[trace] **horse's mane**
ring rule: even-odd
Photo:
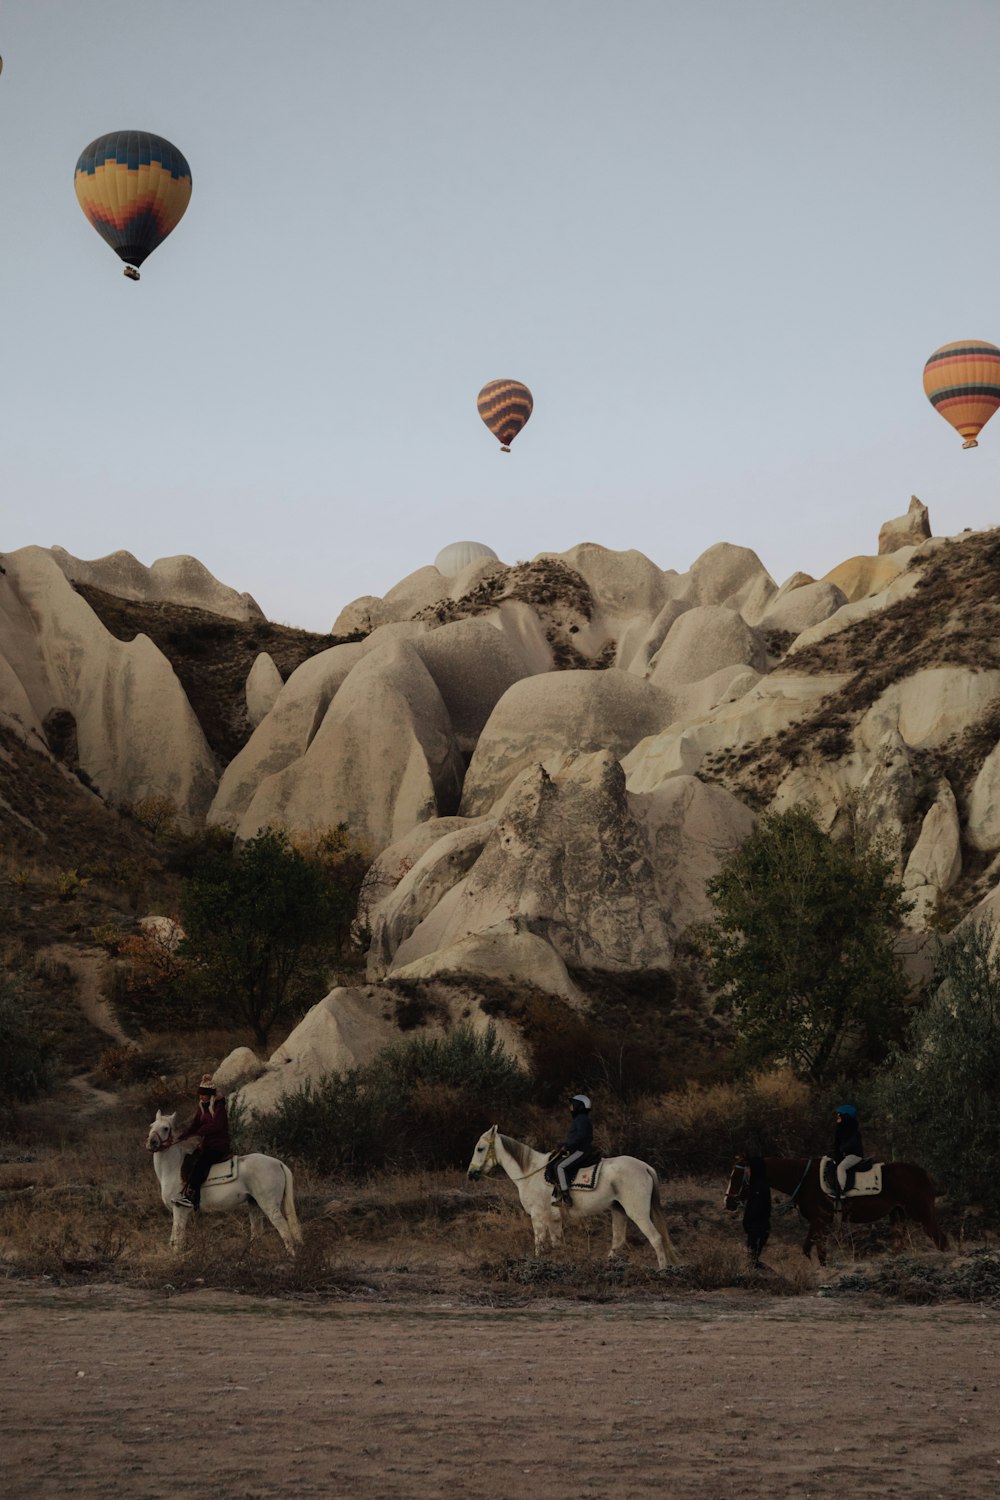
[[[531,1166],[532,1148],[520,1142],[501,1134],[500,1139],[504,1147],[515,1159],[518,1165],[522,1170],[526,1170]]]

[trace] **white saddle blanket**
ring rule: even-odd
[[[597,1185],[599,1174],[603,1159],[592,1165],[582,1168],[576,1174],[572,1181],[571,1186],[572,1190],[581,1189],[594,1189]]]
[[[869,1171],[856,1173],[853,1187],[845,1196],[849,1197],[879,1195],[882,1190],[882,1163],[874,1163]],[[824,1191],[829,1198],[834,1196],[829,1187],[829,1180],[834,1179],[835,1169],[829,1156],[823,1156],[820,1162],[820,1180]]]
[[[239,1165],[240,1159],[237,1155],[226,1161],[220,1162],[212,1166],[204,1185],[209,1186],[220,1185],[237,1179],[239,1174]]]

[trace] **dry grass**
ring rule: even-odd
[[[247,1217],[240,1212],[194,1221],[183,1257],[169,1251],[170,1224],[144,1144],[147,1122],[133,1105],[79,1129],[78,1138],[27,1151],[15,1145],[0,1151],[0,1263],[7,1276],[43,1277],[60,1284],[113,1283],[172,1292],[200,1286],[268,1296],[363,1297],[386,1300],[440,1296],[471,1305],[519,1305],[542,1298],[610,1302],[755,1288],[775,1296],[812,1293],[818,1273],[800,1254],[801,1230],[796,1219],[776,1219],[765,1272],[748,1271],[739,1221],[723,1213],[720,1184],[689,1178],[669,1182],[664,1190],[668,1222],[682,1265],[657,1272],[650,1247],[631,1229],[627,1259],[609,1263],[610,1221],[605,1215],[570,1227],[563,1247],[539,1261],[532,1258],[532,1232],[511,1184],[499,1176],[470,1186],[461,1172],[388,1175],[364,1186],[334,1181],[300,1167],[296,1172],[296,1196],[306,1242],[293,1265],[270,1227],[251,1245]],[[852,1259],[851,1247],[835,1248],[835,1258]]]

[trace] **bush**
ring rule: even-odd
[[[829,1133],[828,1112],[808,1087],[788,1069],[753,1076],[741,1083],[691,1084],[656,1099],[642,1100],[632,1107],[606,1110],[606,1125],[617,1150],[648,1161],[667,1178],[690,1174],[726,1176],[737,1152],[774,1156],[810,1155]]]
[[[1000,1164],[996,1148],[1000,1133],[1000,956],[996,949],[998,934],[993,922],[983,921],[958,931],[939,949],[934,982],[927,1003],[913,1018],[906,1043],[893,1056],[873,1088],[873,1103],[893,1129],[895,1154],[911,1156],[929,1169],[954,1201],[964,1206],[976,1204],[1000,1214]]]
[[[323,1170],[361,1174],[387,1166],[461,1166],[467,1161],[475,1138],[493,1121],[527,1099],[532,1082],[513,1057],[505,1051],[492,1024],[479,1035],[466,1023],[442,1037],[417,1037],[382,1050],[369,1065],[326,1076],[317,1084],[284,1096],[274,1111],[252,1122],[263,1149],[295,1158]]]
[[[52,1048],[31,1029],[23,1014],[23,995],[10,983],[0,986],[0,1108],[32,1099],[49,1086],[51,1081]]]

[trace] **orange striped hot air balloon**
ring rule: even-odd
[[[983,340],[961,340],[941,347],[927,360],[923,375],[924,390],[932,405],[963,436],[963,448],[976,448],[978,435],[1000,404],[1000,348]]]
[[[520,382],[508,379],[497,379],[486,384],[478,394],[477,405],[480,417],[501,444],[501,452],[509,452],[511,443],[530,418],[533,408],[533,400],[530,390]]]

